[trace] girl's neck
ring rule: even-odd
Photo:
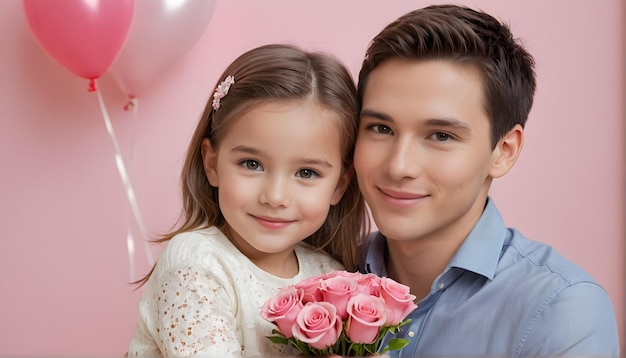
[[[234,246],[255,265],[262,270],[280,278],[291,278],[295,276],[299,273],[299,265],[297,256],[295,252],[295,246],[279,252],[273,253],[262,252],[258,250],[243,239],[238,240],[233,238],[238,236],[232,233],[229,227],[221,229]]]
[[[299,265],[297,256],[294,250],[290,252],[280,253],[275,254],[259,253],[256,255],[248,257],[257,267],[275,276],[282,278],[292,278],[299,273]]]

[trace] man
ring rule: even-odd
[[[513,37],[508,27],[488,14],[463,7],[444,5],[416,10],[401,17],[381,31],[370,44],[359,76],[360,122],[354,163],[359,184],[380,232],[372,234],[364,247],[363,270],[390,277],[409,286],[418,299],[418,308],[408,317],[413,320],[396,335],[411,341],[402,351],[389,353],[403,357],[457,355],[527,357],[563,355],[592,356],[619,356],[616,321],[608,294],[588,274],[547,245],[529,240],[515,229],[507,228],[488,192],[492,180],[506,174],[516,162],[523,145],[525,123],[532,105],[536,84],[533,58]]]

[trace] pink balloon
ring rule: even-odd
[[[215,0],[136,0],[135,18],[127,41],[119,56],[111,68],[111,72],[124,93],[131,97],[135,97],[143,93],[158,77],[165,70],[186,53],[194,46],[205,31],[213,12]]]
[[[93,86],[95,80],[107,72],[120,52],[129,33],[133,19],[135,0],[23,0],[24,9],[30,29],[39,45],[46,51],[48,55],[79,77],[90,79]]]

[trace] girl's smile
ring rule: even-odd
[[[296,222],[295,220],[289,220],[277,218],[257,216],[251,214],[252,217],[262,226],[269,229],[281,229],[286,228],[290,224]]]

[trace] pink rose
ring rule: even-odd
[[[339,276],[353,279],[357,281],[361,278],[362,274],[359,272],[350,272],[343,270],[336,270],[338,271],[334,271],[326,273],[325,276],[326,279]]]
[[[347,317],[347,313],[346,309],[349,299],[353,296],[357,286],[357,281],[347,276],[336,276],[322,281],[321,286],[322,297],[324,302],[328,302],[334,305],[337,309],[337,315],[344,321]]]
[[[381,283],[380,282],[380,277],[374,274],[370,273],[371,274],[361,274],[358,281],[358,285],[357,292],[375,296],[379,296]]]
[[[346,333],[352,342],[369,344],[375,342],[380,329],[385,323],[387,319],[387,313],[382,299],[378,297],[364,294],[356,294],[348,303],[347,309],[349,316],[346,331]]]
[[[261,313],[262,318],[268,321],[273,322],[278,326],[278,330],[287,338],[292,338],[292,328],[299,312],[300,312],[304,304],[301,302],[302,296],[302,290],[296,289],[293,285],[280,290],[280,292],[265,302],[262,308]]]
[[[292,335],[315,349],[325,349],[333,345],[337,340],[342,330],[342,322],[336,314],[336,309],[332,304],[325,302],[312,302],[305,305],[299,313],[296,320],[296,324],[292,328]]]
[[[416,296],[412,295],[408,286],[403,285],[389,278],[383,277],[381,280],[381,287],[380,296],[384,301],[388,314],[386,326],[393,326],[397,325],[412,311],[418,307],[414,302]]]
[[[303,290],[303,295],[302,300],[303,304],[310,302],[322,301],[322,295],[320,289],[322,280],[324,279],[322,275],[311,277],[296,284],[295,287]]]

